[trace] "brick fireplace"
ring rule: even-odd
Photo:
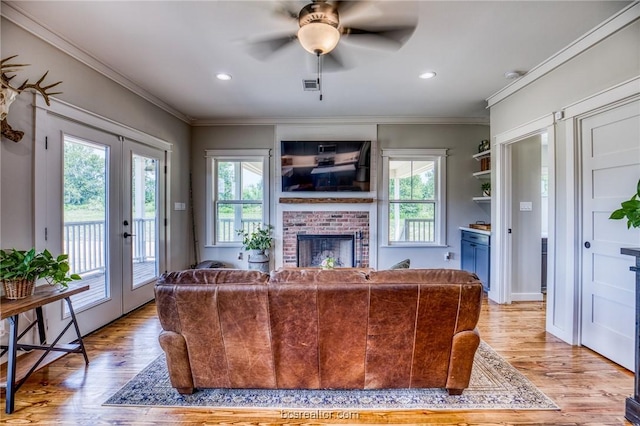
[[[315,210],[311,211],[303,210],[282,211],[282,267],[296,267],[298,260],[297,248],[298,244],[298,234],[311,235],[347,235],[355,237],[354,262],[355,266],[370,267],[370,223],[371,215],[370,211],[348,210]]]

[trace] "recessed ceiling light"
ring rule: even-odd
[[[419,75],[419,78],[424,79],[428,79],[432,78],[436,76],[436,73],[432,71],[427,71],[429,72],[425,72]]]
[[[224,73],[218,73],[217,75],[216,73],[216,78],[220,80],[227,81],[232,79],[232,77],[230,74]]]
[[[523,74],[522,72],[518,71],[507,71],[509,72],[505,72],[504,77],[508,79],[516,79],[522,76]]]

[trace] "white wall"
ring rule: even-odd
[[[193,127],[192,134],[192,174],[195,220],[197,236],[198,255],[198,261],[207,260],[215,260],[224,262],[231,267],[246,267],[246,255],[242,261],[237,259],[238,253],[243,249],[239,246],[228,247],[206,247],[206,207],[205,203],[206,197],[206,172],[205,149],[273,149],[275,138],[275,126],[271,125],[224,125],[222,126],[201,126]],[[270,179],[273,187],[273,156],[270,163]],[[270,210],[270,223],[273,223],[274,212],[272,203]],[[195,256],[190,259],[190,263],[195,263]]]
[[[64,81],[59,87],[62,92],[56,98],[172,143],[170,186],[170,207],[177,201],[188,202],[188,185],[190,126],[48,44],[2,17],[0,50],[3,58],[18,54],[18,62],[32,64],[19,72],[15,80],[38,79],[45,71],[50,70],[47,82]],[[23,140],[18,144],[3,138],[0,147],[0,248],[26,248],[34,245],[33,224],[33,112],[30,95],[24,92],[12,106],[7,121],[16,129],[26,131]],[[189,219],[187,211],[171,211],[170,234],[171,256],[168,260],[168,268],[177,269],[187,267],[189,257]]]
[[[446,179],[447,191],[447,220],[446,239],[448,247],[443,248],[429,247],[413,248],[380,246],[378,250],[378,268],[383,269],[406,258],[411,259],[411,268],[460,268],[460,226],[467,226],[478,221],[490,222],[490,208],[488,203],[480,204],[473,201],[472,197],[481,195],[481,182],[473,176],[473,172],[480,171],[479,164],[472,156],[478,152],[478,146],[482,140],[488,138],[489,127],[481,125],[458,125],[413,124],[409,125],[378,125],[378,149],[399,148],[447,148],[447,175]],[[378,179],[378,188],[382,188],[382,174],[379,168]],[[450,261],[444,261],[444,252],[451,252],[452,256]],[[379,210],[378,218],[384,217]],[[384,225],[379,223],[379,227]]]
[[[397,248],[381,247],[378,240],[376,263],[378,269],[383,269],[405,258],[411,258],[411,267],[420,268],[438,267],[451,268],[460,268],[460,235],[459,226],[466,226],[478,220],[490,221],[489,205],[480,205],[472,201],[472,196],[480,196],[480,182],[471,174],[479,169],[479,163],[471,157],[477,152],[480,141],[488,138],[489,128],[482,125],[458,125],[417,124],[399,125],[377,125],[377,149],[388,148],[448,148],[447,169],[447,241],[450,247],[442,248]],[[245,148],[271,148],[276,156],[277,133],[286,135],[301,134],[307,135],[302,139],[309,139],[308,131],[304,130],[305,125],[291,126],[246,126],[231,125],[194,127],[192,157],[195,206],[195,212],[205,212],[205,166],[204,149]],[[198,213],[196,219],[200,253],[200,260],[207,259],[223,261],[237,267],[243,266],[245,261],[236,259],[240,247],[225,248],[204,246],[205,238],[204,217]],[[324,126],[331,128],[319,130],[320,138],[328,138],[327,134],[340,135],[353,139],[356,135],[361,139],[363,134],[370,136],[371,125],[362,125],[355,123],[351,125]],[[279,183],[272,167],[271,172],[272,191],[271,222],[275,224],[277,193],[275,189]],[[381,168],[377,167],[377,198],[381,198]],[[444,254],[447,250],[453,253],[452,261],[444,261]],[[278,159],[272,158],[272,165]],[[377,229],[382,225],[378,222]]]
[[[604,90],[638,76],[640,72],[640,20],[635,21],[532,83],[491,107],[491,140],[496,136],[543,117]],[[572,154],[574,141],[566,138],[566,129],[570,122],[561,121],[555,125],[555,200],[555,217],[556,229],[555,242],[557,249],[555,259],[554,286],[549,288],[549,297],[553,299],[553,311],[548,314],[547,330],[569,342],[576,342],[577,332],[577,295],[574,257],[579,253],[579,241],[574,241],[575,229],[569,229],[566,225],[575,226],[579,213],[575,201],[567,198],[566,194],[573,193],[577,185],[576,160]],[[494,222],[497,206],[492,207]],[[495,274],[492,278],[492,289],[495,283]],[[572,251],[564,249],[573,245]],[[497,267],[494,259],[492,267]]]

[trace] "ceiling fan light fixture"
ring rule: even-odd
[[[228,81],[232,79],[232,77],[230,74],[226,73],[218,73],[217,75],[216,73],[216,78],[223,81]]]
[[[419,75],[419,78],[422,79],[429,79],[433,78],[437,75],[436,72],[432,71],[428,71]]]
[[[335,27],[329,24],[320,22],[312,22],[302,26],[301,26],[298,32],[297,37],[300,43],[304,49],[313,54],[318,54],[322,55],[331,52],[337,45],[340,39],[340,31]]]

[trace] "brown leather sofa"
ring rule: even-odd
[[[286,269],[266,274],[257,271],[223,270],[189,270],[164,274],[155,286],[158,315],[163,329],[159,338],[160,344],[165,353],[172,386],[182,393],[191,393],[198,388],[368,389],[377,388],[446,388],[450,394],[460,394],[468,386],[475,353],[480,341],[476,326],[481,309],[482,285],[474,274],[456,270],[422,270],[418,269],[375,271],[350,269],[322,270]]]

